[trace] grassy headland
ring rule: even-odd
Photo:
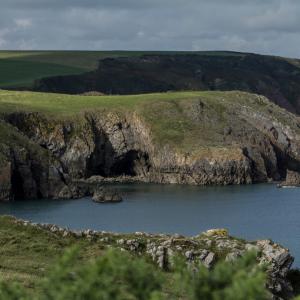
[[[17,112],[39,112],[51,119],[62,120],[81,117],[85,112],[101,113],[109,111],[123,114],[136,112],[147,124],[150,128],[154,138],[158,143],[167,144],[189,151],[205,147],[216,146],[222,147],[227,144],[224,140],[224,128],[228,127],[245,126],[244,116],[239,114],[243,106],[254,112],[270,115],[276,120],[282,121],[284,124],[291,125],[293,121],[286,117],[287,112],[273,104],[265,98],[255,95],[236,91],[230,92],[177,92],[122,96],[88,96],[8,91],[2,90],[0,94],[0,110],[2,114]]]

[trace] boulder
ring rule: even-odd
[[[203,234],[209,237],[216,236],[224,237],[228,237],[228,231],[229,230],[221,228],[223,229],[212,229],[208,230],[205,232]]]
[[[104,181],[104,177],[97,175],[98,176],[93,176],[89,177],[86,181],[91,184],[98,184],[103,182]]]
[[[56,198],[61,199],[70,199],[74,196],[73,195],[71,190],[66,184],[60,191],[58,194],[58,197]]]
[[[205,259],[203,261],[204,266],[210,269],[212,267],[214,262],[215,262],[216,256],[213,252],[209,252]]]
[[[96,189],[94,193],[92,198],[94,202],[101,203],[113,202],[113,203],[117,202],[121,202],[123,200],[120,194],[115,191],[103,187],[99,187],[101,188]]]

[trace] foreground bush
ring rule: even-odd
[[[179,289],[179,293],[184,292],[189,300],[243,300],[259,300],[270,299],[270,295],[265,287],[266,283],[266,276],[262,269],[256,265],[256,253],[249,253],[242,258],[237,260],[233,263],[225,262],[218,263],[212,270],[209,270],[203,266],[199,266],[196,271],[191,271],[190,268],[183,263],[178,264],[176,268],[177,270],[175,274]]]
[[[173,271],[166,273],[159,271],[156,267],[142,259],[138,258],[116,251],[109,251],[94,262],[82,265],[75,250],[70,250],[62,258],[60,262],[54,267],[50,273],[39,285],[39,295],[27,295],[25,291],[14,284],[0,284],[0,300],[7,300],[31,299],[40,300],[148,300],[176,299],[199,300],[259,300],[270,299],[270,295],[265,288],[265,275],[261,268],[257,268],[255,254],[249,254],[233,263],[223,262],[218,264],[210,271],[202,266],[195,268],[187,265],[182,261],[177,262]]]

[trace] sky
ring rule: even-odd
[[[300,58],[300,0],[128,0],[0,0],[0,49],[33,50],[202,50],[230,50],[287,56]]]

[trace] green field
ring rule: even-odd
[[[130,56],[143,54],[143,52],[110,51],[0,51],[0,88],[30,88],[35,80],[50,76],[65,75],[78,74],[93,70],[97,68],[99,59],[110,57]]]
[[[64,75],[78,74],[97,69],[99,59],[111,57],[134,56],[139,56],[145,54],[159,54],[182,53],[191,53],[189,52],[180,52],[138,51],[0,51],[0,88],[30,88],[33,84],[35,80],[45,77]],[[239,53],[227,52],[195,52],[204,55],[243,55]]]
[[[98,60],[101,58],[121,55],[116,52],[86,52],[50,51],[0,51],[0,87],[15,88],[30,88],[35,80],[45,77],[60,75],[80,74],[97,68]]]

